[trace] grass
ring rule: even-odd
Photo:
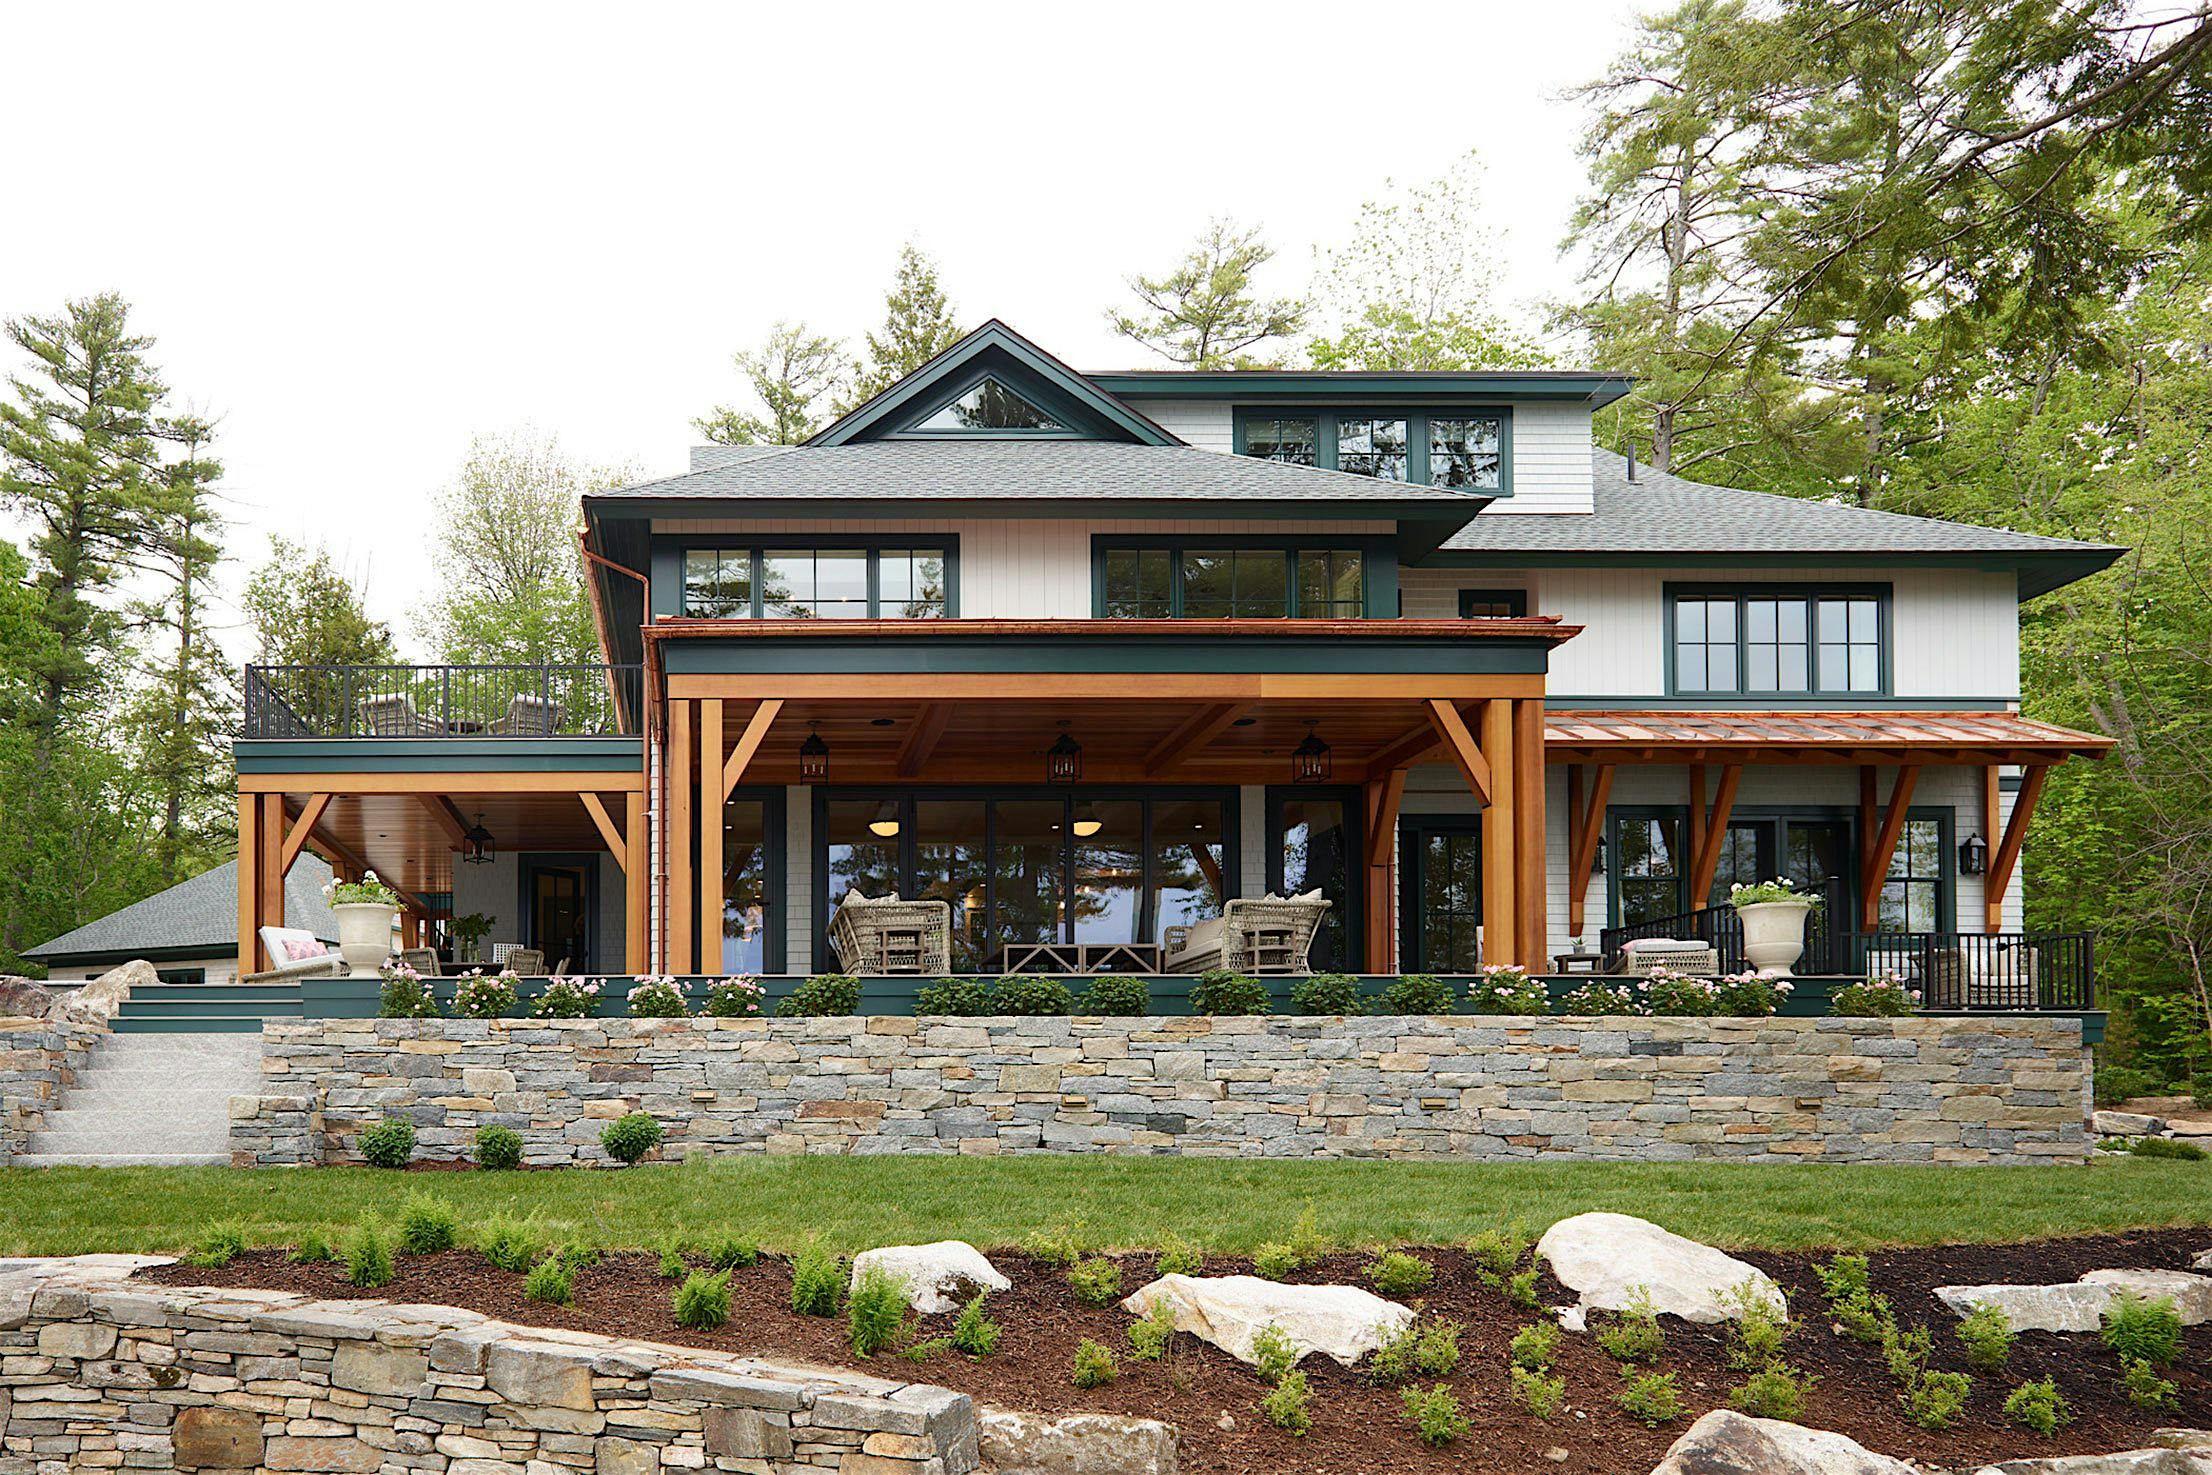
[[[312,1230],[336,1238],[368,1212],[396,1216],[408,1194],[432,1187],[468,1232],[497,1211],[533,1217],[549,1242],[584,1241],[612,1248],[651,1248],[673,1235],[705,1242],[735,1226],[766,1249],[787,1252],[811,1240],[834,1252],[952,1237],[997,1247],[1078,1219],[1102,1249],[1149,1247],[1172,1226],[1216,1253],[1248,1253],[1290,1229],[1290,1205],[1312,1205],[1320,1238],[1342,1247],[1455,1243],[1505,1223],[1539,1225],[1591,1208],[1633,1213],[1720,1247],[1788,1249],[2004,1241],[2212,1222],[2212,1166],[2148,1160],[2101,1160],[2089,1167],[2000,1168],[1598,1163],[1450,1164],[1045,1157],[971,1159],[916,1157],[727,1158],[622,1170],[414,1175],[369,1169],[75,1168],[0,1170],[0,1254],[60,1254],[96,1251],[180,1252],[212,1223],[236,1221],[252,1246],[292,1245]]]

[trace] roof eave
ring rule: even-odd
[[[1477,400],[1528,401],[1587,401],[1593,410],[1610,404],[1629,393],[1633,380],[1627,375],[1572,371],[1420,372],[1212,371],[1135,370],[1090,372],[1084,378],[1119,397],[1231,399],[1255,402],[1334,404],[1365,402],[1383,398],[1440,402]]]

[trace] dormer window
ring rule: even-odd
[[[999,431],[1060,432],[1067,427],[1027,399],[995,379],[987,377],[910,427],[915,431],[938,433],[966,433]]]
[[[1239,453],[1261,459],[1340,471],[1384,481],[1451,489],[1486,498],[1511,495],[1510,410],[1408,409],[1281,411],[1254,406],[1235,411],[1234,447]]]

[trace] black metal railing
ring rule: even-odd
[[[635,734],[639,729],[643,673],[638,665],[286,665],[246,667],[244,678],[244,736],[250,739],[608,736]]]
[[[1741,972],[1745,967],[1741,921],[1733,905],[1723,904],[1601,931],[1601,949],[1610,967],[1629,941],[1645,939],[1699,940],[1716,950],[1723,973]],[[1851,972],[1847,927],[1851,902],[1846,879],[1833,877],[1818,891],[1821,904],[1808,916],[1805,949],[1796,970],[1810,975]]]

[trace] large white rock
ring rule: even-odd
[[[136,987],[152,987],[160,982],[154,966],[146,960],[131,960],[120,965],[81,987],[62,996],[49,1013],[49,1018],[76,1024],[103,1024],[118,1011]]]
[[[2191,1264],[2196,1270],[2212,1271],[2212,1249],[2208,1249],[2194,1257]]]
[[[2096,1110],[2092,1116],[2092,1125],[2097,1134],[2111,1136],[2134,1136],[2155,1135],[2163,1131],[2165,1124],[2162,1118],[2147,1114],[2115,1110]]]
[[[1973,1475],[2212,1475],[2212,1453],[2161,1448],[2075,1456],[2022,1458],[1979,1467]]]
[[[933,1315],[956,1311],[977,1292],[999,1292],[1011,1289],[1011,1281],[1001,1273],[973,1246],[961,1241],[944,1241],[921,1245],[889,1246],[864,1251],[854,1257],[852,1275],[854,1285],[869,1268],[881,1268],[905,1285],[910,1306],[920,1314]]]
[[[1912,1466],[1868,1450],[1845,1436],[1781,1421],[1753,1418],[1728,1410],[1715,1410],[1698,1419],[1670,1449],[1651,1475],[1917,1475]]]
[[[995,1475],[1177,1475],[1178,1437],[1175,1426],[1154,1420],[1095,1414],[1057,1416],[978,1408],[979,1451],[984,1467]]]
[[[2076,1333],[2098,1331],[2104,1313],[2118,1294],[2126,1293],[2151,1298],[2171,1298],[2186,1326],[2212,1320],[2212,1277],[2177,1271],[2146,1269],[2114,1269],[2089,1272],[2077,1282],[2064,1284],[2006,1284],[1937,1287],[1933,1294],[1961,1318],[1986,1305],[2003,1310],[2014,1330]]]
[[[1275,1325],[1294,1347],[1300,1360],[1316,1351],[1347,1367],[1380,1346],[1384,1339],[1412,1324],[1416,1316],[1410,1309],[1357,1287],[1334,1285],[1288,1285],[1251,1276],[1199,1277],[1167,1274],[1141,1288],[1121,1302],[1123,1309],[1141,1317],[1163,1302],[1171,1308],[1177,1330],[1194,1335],[1248,1364],[1258,1364],[1252,1342],[1265,1327]]]
[[[1698,1323],[1715,1323],[1740,1317],[1735,1291],[1748,1283],[1754,1296],[1781,1310],[1787,1305],[1778,1286],[1756,1267],[1634,1216],[1593,1211],[1553,1223],[1535,1247],[1561,1283],[1578,1293],[1583,1309],[1626,1310],[1641,1290],[1655,1310]]]

